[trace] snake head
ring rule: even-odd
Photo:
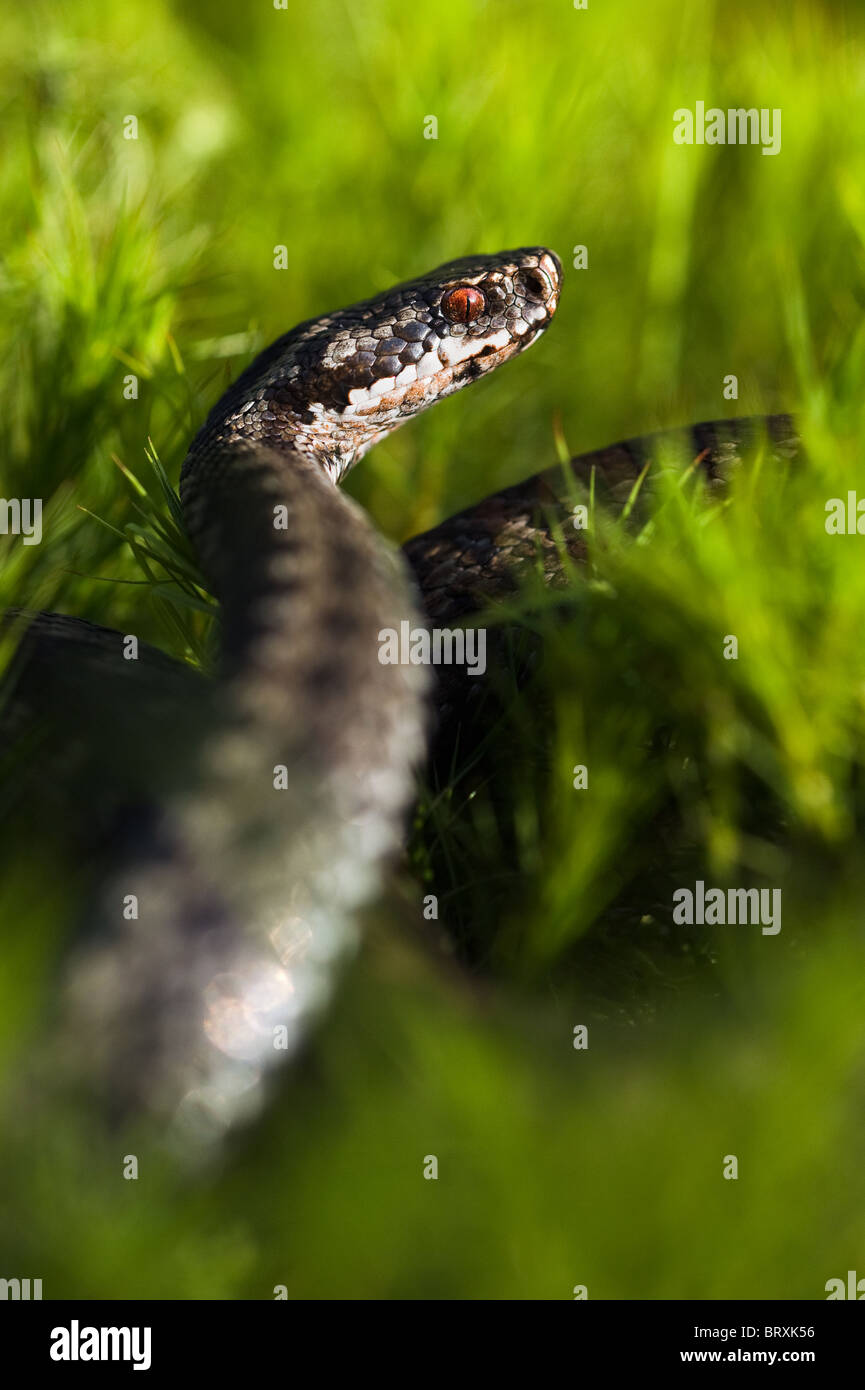
[[[333,427],[333,447],[327,449],[331,472],[338,478],[378,440],[421,411],[520,353],[543,333],[557,309],[563,269],[557,256],[546,248],[536,247],[460,258],[320,322],[323,350],[317,375],[325,390],[314,407],[313,427],[320,439],[328,420]]]
[[[347,308],[301,324],[261,355],[227,393],[209,421],[211,428],[278,449],[291,448],[314,458],[334,480],[339,480],[375,443],[423,410],[520,353],[544,332],[557,308],[562,276],[562,264],[554,253],[541,246],[460,258]]]

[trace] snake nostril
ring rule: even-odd
[[[441,302],[441,311],[450,322],[469,323],[478,318],[485,308],[485,298],[483,293],[475,287],[469,286],[459,286],[445,293]]]
[[[521,284],[527,297],[534,299],[545,301],[549,295],[550,287],[546,278],[540,271],[529,269],[522,272],[520,278]]]

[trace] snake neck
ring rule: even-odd
[[[278,451],[243,440],[190,452],[180,486],[188,528],[206,575],[223,607],[222,675],[234,716],[296,762],[324,767],[350,766],[360,770],[378,763],[384,750],[390,763],[411,761],[419,749],[415,739],[401,756],[391,749],[391,735],[405,736],[404,720],[394,713],[409,706],[416,721],[425,683],[417,668],[383,665],[379,660],[379,631],[417,617],[403,560],[378,535],[361,509],[332,483],[318,461],[287,446]]]

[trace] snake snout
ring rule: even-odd
[[[542,268],[550,277],[554,286],[557,290],[561,287],[563,276],[563,267],[560,258],[551,250],[547,249],[542,252],[541,261]]]
[[[528,298],[540,300],[546,308],[551,319],[557,307],[563,278],[562,262],[554,252],[546,248],[535,248],[531,255],[536,264],[523,269],[520,279]]]

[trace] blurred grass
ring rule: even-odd
[[[862,871],[865,580],[856,538],[825,535],[824,502],[856,486],[865,431],[865,55],[862,7],[838,3],[614,3],[577,13],[563,0],[441,2],[431,14],[388,1],[268,8],[75,1],[0,17],[3,110],[0,412],[5,423],[0,493],[46,499],[45,543],[27,549],[0,537],[0,602],[53,606],[135,632],[190,660],[203,654],[207,619],[141,579],[134,555],[115,533],[142,521],[114,456],[166,506],[147,463],[148,438],[173,482],[195,424],[251,353],[293,324],[466,252],[542,241],[564,256],[567,286],[553,330],[528,356],[384,442],[352,477],[351,488],[396,541],[553,461],[555,416],[572,452],[688,420],[796,407],[810,445],[808,470],[764,463],[737,480],[728,506],[661,479],[650,529],[636,541],[615,518],[598,517],[589,564],[565,603],[530,590],[514,608],[544,647],[528,691],[493,702],[484,748],[421,793],[404,898],[378,920],[309,1056],[229,1164],[189,1189],[144,1134],[107,1143],[81,1106],[4,1125],[0,1274],[43,1277],[46,1296],[269,1297],[276,1283],[298,1297],[567,1297],[578,1282],[594,1297],[822,1297],[825,1281],[858,1265],[865,1241]],[[0,1062],[8,1078],[48,1011],[76,868],[49,827],[20,822],[3,838]],[[671,891],[696,880],[782,887],[782,933],[671,929]],[[673,145],[672,112],[695,103],[782,108],[782,152]],[[440,922],[421,919],[420,887],[440,895]],[[139,1183],[121,1181],[122,1154],[142,1157]],[[739,1182],[720,1179],[726,1153],[740,1156]],[[577,244],[589,248],[588,270],[566,272]],[[724,634],[739,636],[738,662],[720,659]],[[574,764],[589,765],[589,791],[572,790]],[[570,1045],[577,1022],[590,1025],[588,1052]],[[422,1181],[427,1153],[439,1155],[439,1182]],[[274,245],[289,246],[289,271],[273,270]],[[739,400],[723,399],[723,377],[739,376]],[[439,140],[421,138],[426,115],[438,116]],[[126,116],[138,116],[139,139],[122,139]],[[127,374],[138,376],[138,399],[124,399]]]

